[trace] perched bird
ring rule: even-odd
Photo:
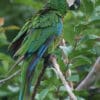
[[[63,27],[63,24],[62,19],[66,13],[69,7],[68,8],[67,1],[65,0],[49,0],[42,10],[38,11],[38,12],[35,17],[32,18],[27,22],[25,24],[19,32],[17,36],[15,37],[10,46],[12,49],[14,53],[14,56],[17,56],[19,60],[17,61],[19,62],[23,60],[24,64],[23,62],[22,71],[22,83],[19,98],[19,100],[30,100],[29,98],[30,94],[30,90],[33,76],[34,71],[36,66],[39,61],[47,51],[52,44],[57,38],[61,36],[62,31]],[[28,62],[25,62],[26,61]]]

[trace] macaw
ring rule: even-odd
[[[39,61],[47,51],[49,48],[58,37],[60,37],[63,29],[63,23],[62,19],[66,13],[68,9],[67,1],[65,0],[49,0],[45,6],[44,6],[42,10],[38,11],[38,12],[35,17],[31,18],[28,22],[27,21],[19,32],[18,34],[13,40],[10,46],[14,52],[14,56],[17,56],[19,60],[21,57],[21,62],[23,59],[23,62],[26,61],[28,62],[23,63],[22,72],[22,83],[20,91],[19,100],[30,100],[29,98],[30,94],[30,90],[33,76],[33,74],[37,64]]]

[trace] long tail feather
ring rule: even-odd
[[[30,93],[31,83],[34,71],[36,67],[36,66],[40,59],[46,51],[48,48],[48,47],[54,39],[55,37],[56,36],[52,36],[49,38],[48,39],[43,45],[44,46],[41,46],[34,58],[35,59],[31,60],[31,62],[27,68],[24,76],[24,80],[22,85],[23,85],[21,90],[20,93],[19,100],[31,100],[28,98],[30,97]],[[24,98],[24,96],[26,96],[25,99]]]

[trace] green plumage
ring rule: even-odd
[[[19,100],[30,100],[30,99],[25,97],[25,96],[30,97],[28,96],[27,95],[29,90],[29,85],[31,82],[32,77],[33,76],[29,77],[29,84],[28,81],[27,82],[28,78],[27,79],[28,74],[33,73],[33,70],[31,67],[32,66],[31,64],[33,61],[34,68],[38,62],[39,59],[43,56],[44,50],[47,50],[48,48],[49,42],[47,41],[51,41],[52,38],[49,37],[53,36],[53,37],[55,36],[56,38],[59,37],[62,31],[62,17],[66,14],[67,8],[66,0],[49,0],[46,6],[36,14],[36,16],[27,22],[25,24],[22,28],[19,33],[12,42],[11,45],[15,53],[15,56],[21,57],[22,56],[26,56],[24,55],[28,54],[28,57],[23,60],[25,60],[22,69],[22,82],[21,91],[20,95]],[[34,58],[37,60],[32,61],[33,59]],[[25,63],[28,62],[27,64]],[[47,49],[46,47],[47,45]],[[30,70],[31,68],[32,70]]]
[[[25,54],[27,52],[31,52],[29,53],[34,52],[47,40],[47,39],[50,35],[58,33],[57,32],[57,27],[56,29],[57,24],[59,21],[58,17],[57,12],[53,11],[50,11],[50,12],[44,15],[38,16],[34,19],[30,21],[32,23],[26,23],[24,27],[22,28],[25,30],[21,30],[22,32],[26,30],[28,26],[28,34],[24,39],[20,48],[16,53],[16,55],[21,55],[21,56]],[[18,38],[17,36],[14,41]],[[34,32],[32,35],[32,31]],[[53,27],[50,26],[54,25],[53,26]],[[37,29],[38,27],[38,31]]]
[[[59,13],[60,14],[62,15],[60,16],[64,16],[66,13],[68,8],[67,5],[66,0],[49,0],[48,5],[50,7],[53,9],[57,10]]]
[[[46,13],[42,15],[40,11],[40,14],[36,14],[38,15],[34,18],[33,18],[27,22],[25,24],[22,28],[19,33],[16,37],[12,42],[11,45],[19,39],[22,35],[26,33],[27,34],[24,39],[22,43],[21,44],[20,48],[18,50],[15,54],[15,56],[20,56],[24,55],[27,51],[32,52],[30,51],[35,52],[43,43],[51,34],[55,34],[56,33],[56,26],[59,22],[58,16],[63,17],[66,13],[67,9],[67,5],[66,0],[49,0],[46,6],[48,8],[52,9],[52,10],[45,12]],[[40,34],[42,33],[42,30],[43,32],[45,27],[45,31],[44,34]],[[35,28],[38,28],[38,30],[35,30],[35,33],[34,31]],[[55,27],[49,27],[53,25]],[[32,30],[34,33],[35,34],[32,34]],[[43,12],[45,9],[44,7]],[[54,32],[55,29],[55,33]],[[34,43],[34,47],[33,45]]]

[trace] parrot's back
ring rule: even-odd
[[[33,19],[30,20],[26,23],[25,24],[22,29],[21,29],[19,33],[13,41],[12,44],[11,44],[16,53],[15,52],[15,56],[18,55],[16,56],[21,56],[29,53],[30,54],[36,52],[43,43],[47,40],[49,36],[53,35],[57,36],[58,34],[59,36],[62,31],[62,27],[63,27],[61,18],[59,14],[55,11],[50,11],[47,13],[42,14],[44,15],[38,15]],[[18,47],[16,46],[15,45],[15,44],[19,46]]]

